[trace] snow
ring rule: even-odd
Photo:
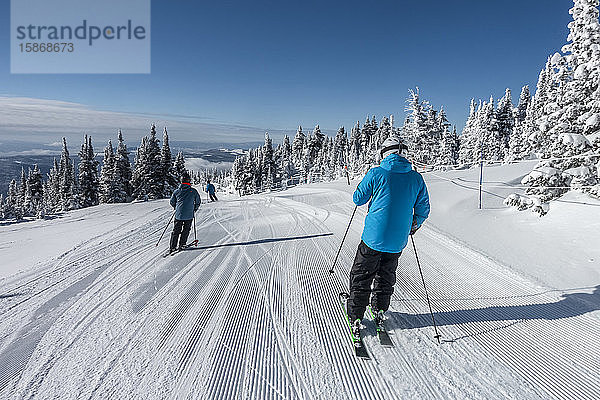
[[[366,207],[360,207],[351,226],[334,275],[327,274],[353,211],[351,194],[358,181],[349,186],[344,181],[300,186],[285,191],[242,197],[222,195],[219,202],[203,205],[195,218],[201,247],[166,258],[159,257],[167,243],[154,247],[172,211],[166,200],[101,206],[71,212],[53,221],[37,221],[5,226],[0,231],[2,274],[0,304],[0,398],[139,398],[152,399],[175,398],[329,399],[470,398],[483,399],[596,398],[600,393],[598,377],[600,300],[599,242],[600,202],[572,192],[553,204],[544,219],[503,205],[503,201],[516,187],[532,166],[527,162],[484,168],[483,210],[478,210],[478,169],[424,173],[432,203],[432,215],[414,237],[443,341],[439,346],[432,337],[433,330],[412,248],[406,248],[400,259],[397,282],[387,322],[395,347],[385,349],[378,344],[372,320],[365,318],[366,345],[374,361],[357,360],[353,355],[346,322],[337,297],[347,286],[349,268],[360,239]]]
[[[580,64],[575,70],[573,75],[574,79],[580,80],[578,79],[585,79],[587,76],[586,64]]]
[[[562,57],[557,51],[551,58],[550,63],[551,61],[551,65],[556,66],[557,66],[561,63],[562,59]]]
[[[537,165],[538,166],[521,180],[521,184],[526,184],[530,181],[541,177],[546,178],[551,177],[560,173],[558,169],[551,167],[546,167]]]
[[[564,144],[572,144],[573,146],[581,148],[582,147],[591,146],[589,141],[584,135],[576,133],[563,133],[559,136],[559,140]]]
[[[594,128],[600,125],[600,114],[596,113],[586,119],[585,124],[586,128]]]
[[[590,169],[587,167],[583,166],[581,167],[571,168],[564,171],[562,172],[565,174],[575,177],[585,177],[590,175]]]

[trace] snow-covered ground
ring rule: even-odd
[[[439,346],[432,338],[433,330],[412,248],[402,254],[388,322],[395,348],[380,347],[372,321],[365,321],[370,361],[355,359],[337,293],[346,290],[350,265],[360,238],[365,209],[360,207],[342,251],[335,275],[327,273],[352,212],[351,189],[344,181],[303,186],[282,192],[241,198],[231,197],[203,206],[196,216],[200,248],[162,259],[166,239],[159,248],[154,246],[171,212],[166,201],[121,205],[107,205],[73,212],[53,221],[39,221],[0,227],[0,398],[90,398],[339,399],[472,398],[477,399],[600,398],[600,344],[596,338],[600,326],[599,203],[574,194],[553,205],[548,215],[541,219],[529,212],[518,212],[503,205],[503,197],[513,191],[502,186],[517,185],[528,169],[521,164],[486,168],[485,179],[489,186],[484,197],[484,209],[478,211],[477,170],[425,173],[432,201],[432,216],[415,238],[443,341]]]

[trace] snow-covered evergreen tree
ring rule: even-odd
[[[574,0],[574,7],[570,10],[573,20],[569,25],[568,43],[562,49],[563,55],[556,53],[549,61],[551,69],[546,68],[544,80],[538,87],[534,99],[539,115],[533,126],[534,131],[530,138],[543,155],[543,159],[522,182],[530,186],[527,193],[543,204],[562,195],[570,188],[579,188],[592,194],[597,194],[600,181],[598,174],[598,163],[600,159],[594,152],[594,137],[591,141],[587,135],[591,130],[588,125],[595,125],[592,99],[598,90],[598,72],[600,53],[600,24],[598,20],[598,0]],[[540,207],[534,210],[543,214],[548,207]],[[548,75],[552,79],[551,84],[547,85]]]
[[[285,135],[282,144],[280,148],[279,163],[279,168],[281,177],[281,181],[284,188],[288,186],[290,180],[296,172],[295,167],[292,161],[292,148],[288,135]]]
[[[498,147],[497,150],[497,154],[494,155],[494,159],[499,160],[505,159],[508,155],[509,144],[511,136],[513,133],[515,121],[514,118],[514,107],[512,103],[511,90],[507,88],[504,96],[499,100],[498,107],[495,112],[495,134]]]
[[[45,211],[43,202],[44,194],[44,188],[42,175],[37,164],[35,164],[33,170],[29,169],[26,186],[26,193],[24,209],[25,214],[39,218],[43,218]]]
[[[169,143],[169,138],[166,126],[163,133],[163,139],[160,157],[161,159],[161,173],[163,177],[163,197],[169,197],[174,190],[179,186],[179,178],[176,173],[174,169],[172,154]]]
[[[135,167],[132,178],[133,195],[139,200],[150,199],[150,200],[162,198],[164,194],[164,182],[165,182],[161,160],[161,150],[158,139],[156,137],[156,126],[153,124],[149,135],[143,138],[140,146],[137,151],[135,163]]]
[[[312,133],[312,135],[315,139],[317,144],[317,148],[320,150],[325,140],[325,136],[321,131],[319,125],[317,124],[314,129]]]
[[[274,159],[272,141],[267,131],[265,134],[262,156],[261,170],[262,174],[261,180],[262,186],[262,191],[269,191],[273,190],[276,178],[276,165]]]
[[[79,205],[82,207],[89,207],[99,204],[99,193],[98,162],[95,158],[95,154],[93,149],[91,136],[85,135],[83,144],[79,153],[79,186],[80,190],[79,195]]]
[[[19,189],[16,180],[12,179],[10,183],[8,192],[4,207],[4,214],[6,219],[10,219],[21,220],[23,217],[22,211],[19,205]]]
[[[44,191],[44,207],[47,213],[52,214],[58,212],[62,210],[60,194],[60,177],[59,173],[60,167],[55,157],[53,161],[53,166],[49,171],[47,180],[45,184],[46,187]]]
[[[115,160],[115,166],[116,170],[117,178],[122,182],[125,193],[125,202],[131,196],[133,191],[131,183],[132,177],[132,171],[131,164],[129,158],[129,152],[125,143],[122,136],[122,132],[119,128],[118,135],[118,143],[116,151]]]
[[[185,159],[182,151],[179,151],[176,157],[174,164],[174,173],[176,177],[180,177],[184,175],[185,174],[189,174],[185,166]]]
[[[333,165],[335,166],[333,172],[335,173],[336,177],[339,176],[343,173],[343,168],[348,165],[348,138],[345,129],[342,125],[338,130],[336,134],[335,140],[331,148]]]
[[[301,126],[299,126],[292,143],[292,160],[296,167],[301,167],[304,154],[305,145],[306,137],[303,132]]]
[[[117,166],[117,156],[114,151],[112,141],[109,140],[108,144],[104,150],[104,158],[101,171],[100,186],[100,203],[119,203],[127,201],[127,194],[125,188],[125,184]]]
[[[515,114],[514,116],[516,124],[520,124],[524,122],[527,115],[527,110],[531,101],[531,97],[529,87],[528,85],[523,86],[519,97],[519,101],[517,106],[515,110]]]
[[[363,148],[361,142],[361,134],[360,123],[358,120],[355,125],[352,129],[349,141],[349,153],[348,158],[349,168],[349,172],[353,174],[353,175],[359,173],[362,169],[361,160],[363,152]]]
[[[471,99],[470,106],[470,113],[464,128],[460,137],[459,164],[466,166],[474,164],[479,159],[480,151],[479,147],[480,141],[479,133],[477,126],[478,118],[482,107],[481,103],[477,106],[474,99]]]
[[[59,166],[59,188],[60,210],[67,211],[79,208],[77,188],[75,177],[75,169],[68,150],[67,145],[66,138],[63,137],[63,146]]]
[[[403,128],[403,135],[408,141],[411,157],[416,166],[431,165],[433,160],[432,159],[430,131],[431,125],[428,116],[429,106],[428,102],[420,100],[420,90],[416,87],[416,91],[410,90],[406,110],[409,114],[406,122]]]

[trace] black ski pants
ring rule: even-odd
[[[213,203],[214,202],[218,200],[215,193],[209,193],[210,199]]]
[[[387,253],[374,250],[368,247],[362,240],[358,247],[350,275],[350,296],[347,309],[350,320],[362,319],[370,299],[373,310],[382,310],[387,311],[390,304],[390,298],[393,293],[396,280],[396,271],[401,253]]]
[[[187,244],[187,240],[189,235],[193,219],[187,220],[181,220],[175,219],[173,231],[171,235],[170,245],[170,249],[176,249],[179,241],[179,247],[183,247]]]

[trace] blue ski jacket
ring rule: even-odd
[[[210,194],[214,194],[215,192],[215,186],[212,184],[208,184],[206,187],[205,191],[209,193]]]
[[[175,210],[175,219],[180,220],[189,220],[193,219],[195,213],[198,209],[201,203],[201,199],[197,190],[191,187],[191,185],[182,183],[173,193],[170,200],[170,204]]]
[[[429,215],[430,209],[429,198],[426,186],[421,174],[412,170],[412,166],[408,160],[397,154],[391,154],[382,161],[379,166],[369,170],[358,186],[353,195],[353,201],[358,206],[363,205],[370,201],[367,215],[365,219],[362,241],[370,248],[382,252],[397,253],[403,250],[407,243],[413,222],[413,217],[418,227],[422,224]]]

